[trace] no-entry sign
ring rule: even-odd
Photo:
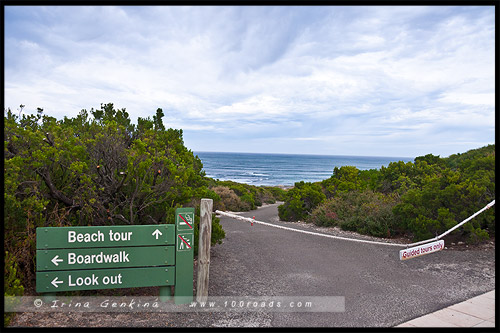
[[[400,260],[405,260],[409,259],[423,255],[439,251],[443,249],[444,249],[444,242],[443,240],[439,240],[434,242],[421,245],[406,249],[402,250],[400,250]]]

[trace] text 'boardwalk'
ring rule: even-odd
[[[160,295],[170,295],[168,286],[175,286],[175,301],[182,303],[192,301],[194,242],[194,227],[195,217],[193,208],[177,208],[175,214],[176,224],[88,227],[48,227],[37,228],[36,291],[42,293],[49,293],[67,291],[160,286]]]

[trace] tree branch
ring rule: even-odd
[[[80,209],[81,207],[80,205],[76,205],[73,200],[69,198],[63,193],[55,188],[55,187],[51,180],[49,172],[46,169],[44,173],[43,173],[38,170],[36,170],[37,174],[39,174],[42,178],[49,189],[50,193],[50,194],[54,199],[58,200],[66,205],[66,206],[77,209]]]
[[[112,215],[112,218],[115,218],[120,220],[128,224],[131,224],[131,222],[126,219],[122,214],[115,214],[117,215]]]

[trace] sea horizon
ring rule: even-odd
[[[369,155],[339,155],[325,154],[303,153],[279,153],[247,152],[232,152],[210,151],[196,151],[192,150],[195,156],[198,153],[206,153],[229,154],[247,154],[252,155],[250,154],[261,155],[285,155],[310,156],[333,157],[356,157],[379,158],[399,158],[410,159],[414,160],[415,157],[403,156],[391,156]]]
[[[404,161],[405,163],[414,161],[413,157],[366,156],[344,155],[293,154],[285,153],[260,153],[238,152],[193,151],[195,155],[199,157],[203,164],[203,169],[208,177],[220,180],[228,180],[258,186],[293,186],[297,182],[315,182],[330,178],[335,167],[354,166],[361,170],[379,169],[383,166],[387,166],[392,162]]]

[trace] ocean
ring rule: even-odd
[[[250,153],[204,152],[194,152],[201,160],[207,177],[222,180],[228,180],[258,186],[293,186],[295,182],[303,181],[308,182],[320,181],[331,177],[334,167],[349,166],[355,166],[360,170],[379,169],[383,166],[387,166],[392,162],[402,161],[406,162],[415,160],[414,158],[404,157],[383,157],[349,156],[306,155],[292,154],[272,154]]]

